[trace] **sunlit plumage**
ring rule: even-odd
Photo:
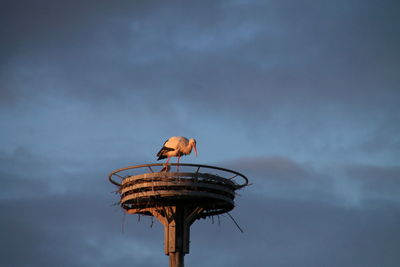
[[[161,149],[157,154],[158,158],[157,160],[168,158],[166,162],[166,164],[168,163],[171,157],[176,157],[178,158],[177,162],[179,163],[180,159],[180,157],[184,155],[189,155],[191,152],[193,148],[197,157],[196,141],[197,140],[193,139],[188,140],[187,138],[180,136],[175,136],[170,138],[166,141]]]

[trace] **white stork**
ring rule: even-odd
[[[187,138],[180,136],[175,136],[170,138],[166,141],[161,149],[157,154],[158,158],[157,160],[168,158],[165,164],[166,167],[168,163],[169,162],[171,157],[178,157],[177,164],[178,162],[179,165],[180,157],[184,155],[189,155],[191,152],[193,148],[197,157],[196,141],[197,140],[193,139],[188,140]],[[179,171],[179,166],[177,168]]]

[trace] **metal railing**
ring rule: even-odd
[[[248,185],[248,178],[244,175],[238,172],[228,169],[214,166],[197,164],[189,164],[185,163],[181,164],[175,163],[169,163],[168,167],[172,166],[185,167],[193,167],[194,171],[191,173],[197,174],[202,173],[211,173],[208,169],[221,171],[230,177],[221,177],[229,180],[235,183],[237,190]],[[130,171],[142,168],[147,168],[150,173],[166,173],[161,171],[155,171],[155,167],[165,167],[165,164],[161,163],[156,163],[154,164],[147,164],[131,166],[119,169],[114,171],[109,174],[109,181],[117,186],[121,186],[121,184],[117,179],[122,180],[133,175],[128,173]],[[167,170],[170,177],[175,172],[170,172]],[[181,176],[178,174],[181,172],[176,172],[177,176]],[[216,175],[214,172],[210,174]],[[241,181],[237,181],[237,179],[241,179]]]

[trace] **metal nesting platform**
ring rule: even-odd
[[[153,215],[151,209],[179,205],[202,207],[203,211],[198,214],[198,218],[221,214],[232,210],[234,206],[235,191],[247,185],[249,180],[243,175],[234,171],[222,168],[212,166],[193,164],[179,164],[180,168],[185,167],[189,167],[193,168],[193,172],[159,172],[154,171],[156,167],[162,167],[164,164],[148,164],[129,167],[117,170],[111,173],[109,177],[110,181],[119,187],[119,192],[121,197],[120,204],[128,213],[133,214]],[[133,175],[129,174],[129,171],[141,168],[148,169],[148,173]],[[211,171],[227,174],[228,178],[221,177],[217,174],[213,174]],[[241,178],[240,184],[236,181]],[[178,164],[169,164],[175,166]],[[121,180],[120,182],[115,179]]]
[[[189,252],[189,232],[190,226],[195,220],[228,212],[234,208],[235,191],[248,185],[248,179],[241,173],[231,170],[214,166],[194,164],[176,164],[172,163],[167,166],[163,164],[149,164],[133,166],[116,170],[109,175],[109,181],[119,187],[118,191],[120,195],[120,205],[127,213],[154,216],[165,226],[165,253],[170,256],[170,266],[183,266],[183,255]],[[173,167],[177,167],[177,172],[170,172]]]

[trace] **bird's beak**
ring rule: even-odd
[[[198,151],[197,153],[196,145],[194,145],[194,148],[193,146],[196,156],[198,156]]]

